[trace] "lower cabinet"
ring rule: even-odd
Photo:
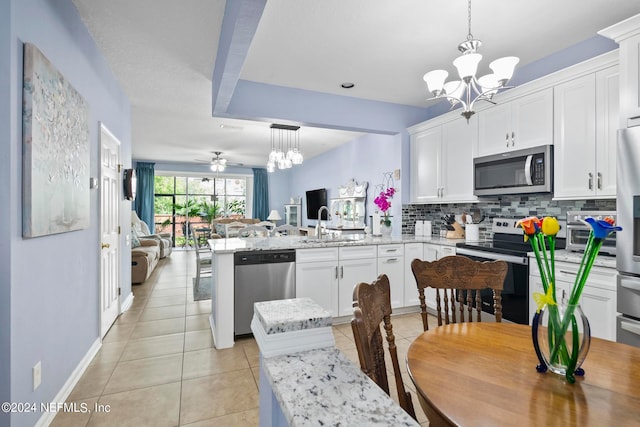
[[[334,317],[339,315],[339,302],[338,257],[338,248],[321,248],[317,249],[300,249],[296,250],[296,298],[309,297],[325,309],[329,311]]]
[[[425,249],[426,245],[422,243],[406,243],[404,250],[404,306],[412,306],[419,305],[419,300],[417,286],[411,267],[411,262],[415,259],[421,259],[419,260],[427,259]]]
[[[331,313],[333,317],[353,315],[352,301],[353,289],[356,284],[361,282],[372,283],[377,276],[377,268],[376,245],[360,246],[334,248],[300,249],[296,250],[296,297],[309,297]]]
[[[362,282],[371,283],[381,274],[386,274],[390,282],[391,303],[393,308],[399,308],[419,305],[417,286],[410,265],[413,259],[435,260],[445,256],[455,254],[455,247],[417,242],[374,245],[300,249],[296,249],[296,297],[309,297],[331,313],[333,317],[351,316],[353,314],[352,299],[355,285]],[[427,300],[430,306],[435,304],[435,290],[427,289]]]
[[[581,308],[589,320],[592,336],[613,341],[616,339],[616,269],[594,266],[591,271],[581,295],[580,304]],[[556,297],[561,299],[563,290],[568,297],[574,283],[579,267],[579,263],[561,262],[556,262]],[[533,292],[543,292],[543,286],[534,258],[530,264],[530,313],[535,313],[537,308],[532,296]],[[534,318],[532,314],[530,321]]]
[[[378,275],[385,274],[388,276],[390,284],[390,295],[392,308],[405,307],[404,298],[405,279],[404,264],[404,244],[378,245],[377,272]]]

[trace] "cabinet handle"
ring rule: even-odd
[[[577,273],[576,271],[572,271],[560,270],[560,273],[572,275],[578,274]]]
[[[396,258],[390,258],[385,261],[387,263],[394,263],[398,261],[398,259]]]
[[[344,267],[342,266],[340,266],[340,278],[342,279],[344,276]]]
[[[398,251],[396,250],[398,249],[386,249],[385,252],[389,253],[394,252]]]
[[[600,191],[602,188],[602,174],[603,173],[599,172],[597,174],[597,187]]]
[[[509,134],[507,131],[506,136],[506,147],[509,147]]]
[[[335,269],[335,279],[338,279],[338,266],[336,266]]]
[[[593,189],[593,174],[591,173],[589,173],[588,176],[589,177],[588,182],[588,189],[591,190]]]
[[[511,137],[512,145],[511,143],[512,147],[515,145],[515,134],[516,133],[512,132]]]

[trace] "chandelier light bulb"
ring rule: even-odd
[[[494,73],[497,81],[503,85],[510,80],[513,74],[515,67],[519,63],[519,58],[514,56],[510,56],[497,59],[491,62],[489,66]]]
[[[477,53],[467,53],[469,54],[464,54],[457,58],[452,62],[457,69],[460,78],[465,81],[469,80],[474,77],[479,63],[482,58],[482,55]]]
[[[275,171],[275,163],[271,161],[269,161],[266,166],[266,168],[267,172],[271,173]]]

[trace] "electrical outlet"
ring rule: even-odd
[[[40,361],[32,368],[33,380],[33,389],[34,391],[40,386],[42,378],[41,373],[42,375],[41,368],[41,361]]]

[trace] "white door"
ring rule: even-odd
[[[120,274],[119,263],[119,209],[120,191],[119,168],[119,142],[101,123],[100,144],[101,180],[100,188],[101,194],[101,202],[100,206],[101,212],[100,224],[101,254],[100,302],[101,336],[103,338],[119,314],[119,278]]]
[[[377,277],[377,261],[375,255],[374,257],[363,259],[356,259],[340,260],[339,267],[339,296],[338,300],[339,312],[339,316],[346,316],[353,315],[353,290],[356,285],[360,283],[372,283]]]
[[[476,116],[472,116],[469,121],[462,117],[453,121],[446,123],[442,126],[443,139],[442,148],[442,161],[443,183],[444,189],[442,195],[446,201],[463,202],[478,200],[473,194],[474,171],[473,166],[473,157],[475,153],[477,143],[478,127]]]
[[[337,260],[333,261],[321,261],[296,264],[296,297],[301,298],[305,297],[310,298],[334,316],[338,316],[338,271]]]
[[[517,99],[511,102],[512,111],[511,114],[511,148],[516,150],[539,146],[553,143],[553,89],[549,88]]]

